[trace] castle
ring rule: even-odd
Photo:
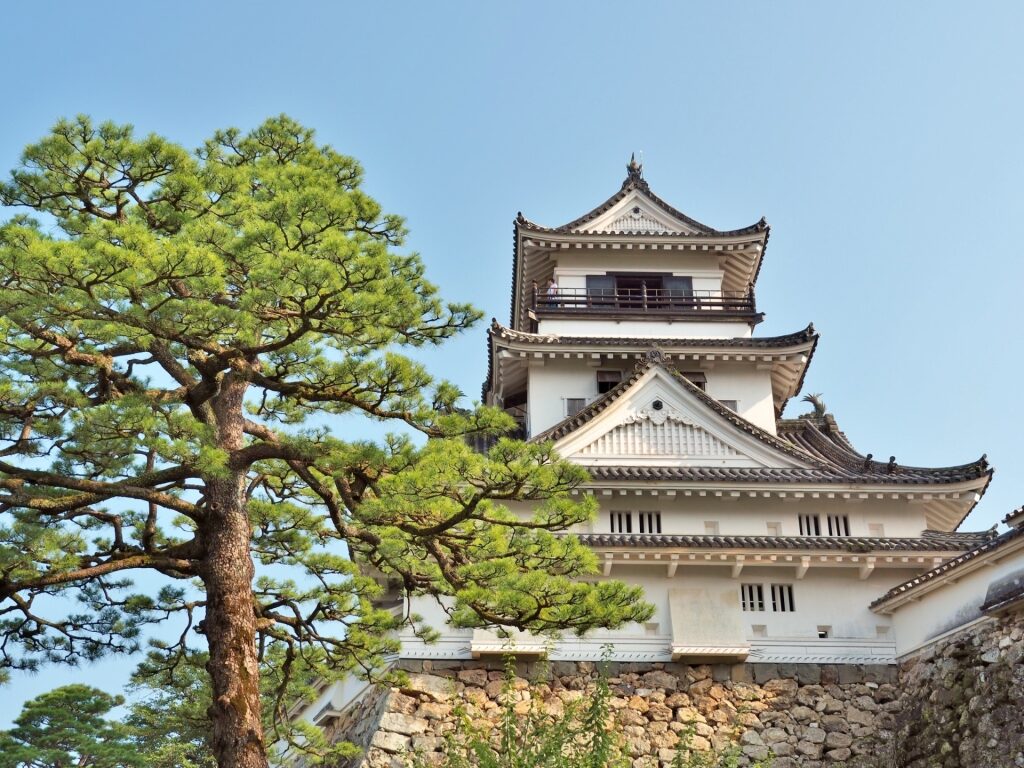
[[[422,673],[441,674],[482,691],[489,675],[472,676],[506,653],[579,665],[607,656],[633,670],[676,670],[692,687],[702,686],[700,669],[714,670],[715,681],[764,684],[768,693],[834,678],[835,685],[895,684],[897,664],[964,628],[1020,608],[1024,586],[1024,514],[1011,515],[1009,533],[957,531],[993,479],[985,457],[965,464],[926,469],[856,451],[820,398],[810,396],[811,413],[783,419],[786,403],[799,394],[819,339],[812,325],[784,336],[757,336],[756,282],[765,258],[770,230],[764,219],[739,230],[717,231],[667,204],[650,189],[640,164],[632,159],[620,190],[594,209],[562,227],[544,227],[519,215],[515,222],[510,322],[489,327],[483,400],[514,416],[523,439],[552,442],[562,456],[587,468],[592,480],[578,492],[595,495],[600,503],[599,517],[576,532],[598,555],[602,577],[640,585],[656,611],[649,621],[550,643],[527,634],[451,628],[441,607],[424,597],[405,607],[442,632],[438,642],[426,644],[409,632],[397,663]],[[776,746],[751,737],[752,758],[769,748],[784,760],[846,759],[857,754],[857,738],[890,728],[869,707],[826,738],[819,722],[792,720]],[[356,722],[350,713],[393,705],[354,705],[367,691],[356,682],[328,687],[303,716],[321,724]],[[409,703],[407,717],[428,724],[362,734],[378,755],[397,754],[430,731],[430,719]],[[653,765],[668,764],[652,735],[648,753]],[[833,700],[848,691],[852,708],[858,691],[840,686],[828,694]],[[660,694],[671,700],[674,684]]]

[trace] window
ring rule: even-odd
[[[767,529],[768,535],[773,536],[782,536],[782,526],[780,522],[767,522]]]
[[[817,637],[820,639],[826,639],[832,636],[832,626],[827,626],[819,625],[817,628]]]
[[[632,514],[629,512],[616,512],[610,512],[611,533],[633,533],[633,527]]]
[[[763,585],[759,584],[741,584],[741,599],[742,611],[765,611],[764,592]]]
[[[758,638],[763,638],[767,637],[767,629],[766,625],[760,624],[756,624],[751,626],[753,637]]]
[[[661,521],[660,512],[638,512],[639,533],[661,533]]]
[[[597,371],[596,377],[597,379],[597,390],[599,394],[604,394],[612,389],[621,382],[623,372],[611,370],[609,371]]]
[[[828,536],[850,536],[850,532],[848,516],[844,515],[838,515],[828,514],[827,519]]]
[[[685,371],[680,374],[702,391],[706,391],[706,381],[707,383],[706,375],[702,372]]]
[[[821,536],[821,531],[820,515],[815,514],[803,514],[799,516],[800,535],[809,536]]]
[[[795,605],[793,595],[793,586],[790,584],[771,584],[772,611],[777,612],[791,612],[795,611]]]
[[[586,398],[565,398],[566,416],[573,416],[580,412],[586,405]]]
[[[734,412],[738,412],[738,400],[729,400],[723,399],[718,401],[720,404]]]
[[[720,527],[718,521],[705,521],[704,525],[705,529],[705,535],[718,535],[720,532]]]

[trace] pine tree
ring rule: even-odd
[[[277,654],[271,709],[278,724],[312,676],[331,679],[356,669],[376,679],[400,622],[419,623],[374,605],[381,589],[366,568],[408,592],[451,599],[453,621],[462,626],[497,624],[540,632],[608,627],[650,616],[637,589],[610,582],[587,584],[575,577],[595,570],[593,553],[559,531],[591,517],[595,505],[567,497],[586,478],[583,470],[559,460],[550,447],[500,439],[485,456],[469,450],[463,435],[500,435],[514,426],[507,415],[486,407],[464,410],[456,387],[433,378],[404,352],[441,343],[479,318],[469,305],[443,303],[417,255],[400,252],[404,224],[361,191],[362,170],[354,160],[316,142],[311,131],[282,115],[249,132],[221,130],[194,153],[159,136],[136,137],[131,127],[80,119],[62,121],[30,148],[0,192],[0,202],[29,209],[38,219],[17,215],[0,227],[0,669],[22,669],[136,650],[146,625],[171,620],[175,639],[161,644],[162,664],[172,670],[200,634],[209,653],[211,745],[221,768],[264,768],[266,741],[288,740],[284,730],[265,736],[262,717],[260,657]],[[351,438],[355,416],[393,423],[403,430],[377,444]],[[516,499],[535,504],[535,516],[523,521],[504,505]],[[145,590],[131,587],[136,572],[150,573]]]
[[[26,702],[12,729],[0,732],[0,768],[74,768],[78,766],[93,768],[144,768],[147,764],[130,738],[130,732],[124,725],[106,718],[111,709],[124,703],[124,699],[84,685],[73,684],[55,689]]]

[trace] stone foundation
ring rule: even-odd
[[[608,668],[614,714],[635,768],[661,768],[670,764],[682,737],[690,734],[692,748],[707,750],[739,742],[746,765],[774,754],[773,768],[828,766],[873,768],[885,765],[886,746],[891,745],[899,694],[895,667],[862,665],[737,665],[705,666],[611,663]],[[351,764],[360,768],[405,768],[410,749],[440,759],[443,735],[454,727],[453,703],[461,699],[473,720],[497,720],[504,675],[501,662],[421,662],[403,664],[409,675],[408,687],[387,691],[385,706],[360,706],[361,712],[379,711],[372,737],[364,722],[354,731],[358,716],[333,726],[334,737],[353,741],[366,749],[364,758]],[[553,662],[549,665],[519,663],[515,683],[518,709],[526,713],[535,694],[539,705],[557,714],[568,701],[584,697],[598,675],[594,663]]]
[[[901,687],[904,691],[904,703],[897,720],[898,734],[895,767],[900,768],[1019,768],[1024,766],[1024,613],[983,622],[939,642],[904,662],[900,671]]]

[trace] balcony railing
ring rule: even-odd
[[[541,290],[534,288],[533,309],[543,312],[652,312],[668,314],[713,311],[722,311],[736,313],[752,313],[756,311],[753,291],[684,290],[653,288],[607,289],[563,288],[555,290]]]

